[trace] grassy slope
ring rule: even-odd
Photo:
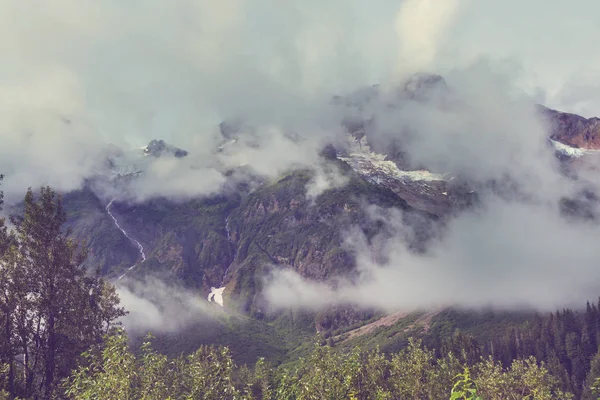
[[[230,348],[236,362],[242,364],[254,364],[260,356],[275,364],[280,364],[310,353],[312,340],[314,336],[309,319],[290,321],[289,315],[282,316],[278,319],[270,322],[259,320],[245,316],[236,316],[224,314],[214,319],[207,319],[189,324],[186,328],[173,333],[155,334],[154,347],[161,352],[174,356],[181,354],[188,354],[194,351],[201,345],[224,345]],[[134,341],[134,345],[140,345],[141,335]]]

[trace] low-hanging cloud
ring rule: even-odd
[[[274,307],[304,307],[320,309],[335,304],[348,304],[391,311],[448,306],[478,307],[483,304],[509,308],[526,307],[548,310],[566,305],[577,306],[597,295],[600,285],[596,278],[596,267],[600,252],[594,243],[600,235],[600,225],[594,220],[583,221],[565,216],[560,207],[564,197],[574,197],[583,186],[598,187],[598,181],[585,171],[586,181],[572,180],[564,175],[548,143],[548,124],[540,115],[533,98],[519,91],[515,84],[517,77],[507,66],[486,60],[450,74],[447,80],[448,88],[435,96],[416,101],[383,93],[360,111],[373,116],[368,133],[370,140],[399,139],[414,161],[467,180],[477,189],[481,200],[478,206],[449,218],[422,254],[409,249],[412,226],[406,226],[398,211],[382,210],[368,213],[372,218],[385,224],[384,233],[368,241],[358,229],[348,236],[347,246],[356,256],[358,278],[319,283],[305,279],[292,270],[276,270],[267,278],[265,294]],[[507,184],[495,190],[486,189],[492,182]],[[394,108],[382,107],[390,98],[394,99]]]
[[[269,278],[265,294],[274,308],[301,307],[318,309],[340,304],[346,304],[392,311],[449,306],[478,307],[485,305],[508,308],[525,307],[548,310],[567,305],[580,306],[585,300],[596,298],[600,285],[596,278],[598,251],[595,243],[600,232],[600,227],[587,223],[577,223],[563,219],[555,209],[530,204],[514,203],[496,199],[487,204],[485,209],[468,213],[450,223],[441,240],[434,244],[423,255],[412,252],[398,236],[390,236],[375,244],[367,244],[365,238],[355,232],[350,247],[356,252],[359,277],[352,281],[336,282],[335,289],[327,283],[306,280],[291,270],[275,270]],[[387,221],[395,229],[406,229],[397,217]]]
[[[121,304],[129,313],[120,320],[124,327],[130,332],[136,334],[150,331],[156,333],[175,332],[199,321],[208,320],[213,320],[222,314],[222,309],[214,303],[209,303],[206,298],[200,292],[191,290],[173,283],[168,283],[155,278],[145,278],[138,280],[127,278],[123,284],[117,284],[117,291]]]

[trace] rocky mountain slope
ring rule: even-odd
[[[476,193],[466,185],[450,176],[432,173],[426,170],[403,171],[397,163],[372,150],[364,136],[357,140],[349,136],[347,148],[323,156],[348,178],[350,183],[340,188],[328,190],[313,201],[306,196],[306,187],[311,179],[311,171],[295,171],[275,181],[264,184],[252,192],[232,192],[212,197],[176,203],[161,198],[137,204],[114,201],[111,209],[125,230],[135,232],[135,239],[144,245],[148,258],[141,271],[150,271],[185,281],[189,285],[205,288],[231,281],[240,286],[251,285],[247,277],[242,279],[236,271],[259,268],[266,261],[274,265],[293,267],[306,276],[320,279],[351,268],[352,262],[341,250],[339,233],[347,226],[364,224],[366,219],[360,206],[361,202],[399,208],[421,216],[419,225],[425,220],[432,221],[468,206],[476,200]],[[82,190],[66,194],[65,201],[76,235],[89,243],[93,263],[100,263],[104,272],[112,276],[118,275],[139,256],[135,244],[120,232],[106,211],[107,200],[99,197],[89,185]],[[557,140],[566,137],[586,137],[572,134],[573,124],[564,125],[561,113],[552,111],[548,115],[556,117],[553,142],[560,154],[573,157],[581,156],[573,147]],[[159,157],[164,150],[171,147],[162,141],[153,141],[142,151]],[[118,175],[127,177],[141,172],[135,168],[112,164]],[[594,130],[595,120],[577,120],[579,129]],[[174,148],[171,153],[180,158],[187,153],[183,150]],[[591,140],[586,146],[592,148],[596,145]]]
[[[593,118],[585,118],[575,114],[566,113],[539,106],[539,111],[549,124],[550,128],[550,138],[558,142],[568,146],[585,150],[600,150],[600,119],[595,117]]]
[[[449,218],[478,202],[477,186],[449,174],[432,173],[425,168],[411,169],[399,143],[384,149],[369,141],[369,125],[373,121],[367,118],[342,121],[347,133],[346,142],[328,146],[321,154],[321,161],[345,179],[346,184],[330,188],[316,196],[308,196],[308,188],[316,175],[314,171],[302,169],[293,170],[275,179],[255,178],[250,186],[234,179],[221,194],[182,201],[173,201],[161,198],[137,202],[108,197],[97,190],[98,179],[115,185],[144,173],[148,157],[186,158],[188,152],[156,139],[143,148],[128,152],[116,149],[107,152],[105,169],[81,190],[65,194],[64,202],[74,234],[87,242],[90,250],[89,266],[99,266],[103,274],[117,282],[123,275],[134,280],[151,276],[180,285],[206,297],[213,288],[224,287],[225,308],[242,312],[258,322],[282,317],[269,315],[268,305],[262,295],[263,279],[271,269],[291,269],[306,278],[318,281],[333,281],[337,277],[353,278],[356,274],[355,255],[344,244],[348,233],[357,228],[368,239],[386,233],[383,224],[369,217],[367,204],[385,210],[398,209],[403,211],[404,224],[414,231],[407,238],[413,251],[422,251]],[[595,150],[600,150],[599,119],[589,119],[548,109],[540,106],[539,110],[550,126],[549,145],[555,147],[557,162],[567,165],[595,155]],[[376,324],[380,315],[376,312],[339,307],[308,315],[304,327],[313,331],[342,332],[357,328],[369,321]],[[404,89],[415,102],[447,89],[442,77],[424,76],[408,83]],[[595,196],[578,199],[565,199],[564,212],[593,218]],[[224,147],[241,140],[254,146],[252,137],[239,137],[239,122],[221,124]],[[375,87],[364,92],[359,99],[335,98],[336,102],[362,108],[378,93]],[[418,323],[405,325],[401,320],[384,326],[400,324],[403,331],[421,326],[423,321],[413,317]]]

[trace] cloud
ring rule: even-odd
[[[314,200],[316,198],[327,190],[345,186],[349,180],[347,176],[343,175],[336,165],[320,162],[315,169],[315,173],[311,180],[308,183],[306,187],[307,193],[306,192],[307,198]]]
[[[213,168],[209,165],[195,164],[196,158],[180,159],[173,157],[162,157],[152,161],[146,170],[138,178],[131,180],[126,192],[133,200],[142,201],[159,196],[181,199],[189,199],[199,194],[208,195],[220,192],[225,182],[225,178],[222,172]]]
[[[459,7],[460,0],[405,0],[401,5],[396,18],[396,26],[400,49],[397,62],[399,76],[407,76],[412,73],[426,71],[431,67],[444,41],[444,35],[451,24]]]
[[[143,195],[211,193],[223,178],[216,175],[210,159],[215,147],[215,128],[224,118],[239,117],[253,124],[266,143],[263,151],[244,150],[240,157],[249,156],[258,170],[265,170],[266,160],[273,162],[271,171],[279,171],[299,161],[309,166],[315,159],[310,146],[292,154],[295,147],[272,131],[300,130],[312,137],[323,134],[319,108],[340,88],[358,84],[366,79],[360,66],[366,66],[369,54],[363,53],[360,35],[349,35],[353,29],[370,32],[368,25],[352,22],[358,15],[358,2],[350,8],[342,1],[319,7],[288,5],[272,1],[227,0],[218,4],[204,0],[182,0],[167,4],[157,1],[126,3],[112,0],[93,4],[71,0],[61,0],[51,5],[37,1],[35,9],[13,0],[0,2],[0,49],[6,61],[0,67],[1,111],[3,123],[0,129],[3,144],[0,150],[0,169],[7,174],[5,192],[20,196],[26,187],[49,184],[64,192],[79,187],[102,160],[102,148],[111,142],[124,149],[145,145],[152,138],[161,138],[187,149],[194,161],[178,163],[156,162],[145,181],[137,183]],[[186,180],[209,182],[184,188]]]
[[[380,239],[379,244],[367,244],[365,238],[360,235],[349,238],[355,243],[350,246],[356,251],[359,279],[335,282],[335,289],[327,283],[306,280],[292,270],[275,270],[268,280],[265,295],[275,308],[300,307],[319,309],[339,304],[348,304],[391,311],[448,306],[477,307],[484,305],[507,308],[530,307],[545,310],[566,306],[579,306],[585,301],[596,297],[600,286],[596,279],[598,253],[595,239],[600,231],[597,225],[570,222],[560,217],[555,209],[495,199],[482,210],[468,213],[450,223],[443,237],[423,254],[417,254],[408,249],[404,241],[395,235]],[[386,221],[394,229],[406,230],[399,218]],[[376,258],[385,259],[383,263],[376,262]]]
[[[117,291],[121,304],[129,313],[122,320],[123,325],[131,333],[144,333],[150,331],[157,333],[172,332],[180,330],[200,320],[214,319],[223,311],[207,301],[205,296],[201,296],[199,292],[193,291],[172,283],[170,284],[156,278],[146,278],[142,280],[126,279],[124,283],[117,286]]]
[[[554,94],[552,100],[560,108],[568,109],[581,115],[587,117],[595,117],[600,115],[600,85],[597,84],[597,76],[600,75],[600,68],[596,71],[580,72],[571,77],[563,86],[563,87]]]
[[[588,117],[600,113],[600,102],[596,101],[585,109],[579,105],[561,101],[559,93],[572,79],[579,80],[583,75],[590,74],[597,80],[600,56],[590,50],[597,45],[597,38],[600,34],[600,26],[594,22],[600,6],[595,0],[577,0],[570,3],[533,0],[525,3],[515,0],[498,2],[461,1],[453,22],[444,33],[444,46],[440,46],[435,61],[436,71],[445,75],[446,70],[467,65],[484,56],[497,60],[512,60],[523,70],[518,83],[532,95],[542,89],[546,94],[547,106],[561,108],[571,112],[586,112]]]
[[[356,256],[358,278],[337,280],[333,282],[316,282],[304,278],[292,270],[276,270],[267,278],[265,295],[273,307],[303,307],[319,309],[335,304],[349,304],[392,311],[445,306],[479,307],[483,304],[509,308],[530,307],[547,310],[565,306],[577,306],[596,296],[600,288],[595,271],[600,253],[594,243],[600,232],[598,221],[581,221],[563,216],[559,207],[563,198],[574,196],[584,182],[569,180],[561,171],[547,142],[548,128],[537,113],[534,100],[518,88],[519,75],[510,64],[482,60],[447,75],[448,90],[415,101],[394,92],[383,93],[363,109],[364,114],[374,116],[368,131],[369,140],[399,139],[414,162],[468,181],[477,189],[481,202],[478,206],[448,218],[423,253],[409,249],[414,227],[405,224],[399,211],[368,208],[367,215],[385,226],[381,234],[369,240],[357,229],[348,234],[346,245]],[[586,171],[587,184],[599,185]]]
[[[267,0],[226,0],[216,4],[207,0],[125,2],[113,0],[96,3],[75,0],[35,1],[35,7],[16,0],[0,1],[0,51],[5,60],[0,67],[0,139],[0,170],[6,173],[6,194],[20,196],[26,187],[48,184],[65,191],[79,187],[103,159],[102,148],[110,142],[124,149],[145,145],[150,139],[161,138],[187,149],[195,159],[177,167],[158,164],[142,186],[148,196],[162,194],[183,195],[213,193],[220,181],[212,161],[218,123],[228,117],[246,118],[262,138],[273,138],[273,132],[297,131],[310,138],[290,162],[280,155],[296,148],[282,138],[269,140],[263,152],[244,148],[240,157],[250,157],[258,170],[265,170],[264,159],[273,163],[272,171],[282,171],[299,161],[309,166],[314,163],[313,144],[333,135],[336,123],[326,105],[332,95],[375,83],[392,84],[408,73],[423,69],[448,71],[457,66],[462,68],[483,54],[514,58],[527,72],[523,81],[536,89],[548,87],[549,99],[570,97],[555,95],[557,85],[575,76],[575,65],[593,64],[595,56],[585,49],[597,30],[592,12],[577,14],[585,8],[564,4],[535,6],[509,1],[493,5],[494,12],[474,1],[384,1],[367,5],[360,0],[320,2],[311,0],[296,4]],[[506,25],[507,13],[517,17],[517,27]],[[187,179],[204,183],[181,189]],[[574,106],[593,111],[593,102]],[[540,14],[535,23],[527,16]],[[570,41],[581,31],[588,33]],[[540,79],[529,79],[534,71]]]

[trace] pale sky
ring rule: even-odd
[[[142,146],[158,137],[198,154],[213,146],[215,126],[225,118],[235,116],[254,119],[259,125],[310,124],[322,113],[321,103],[332,96],[377,83],[393,84],[412,72],[435,72],[450,78],[458,71],[468,71],[470,65],[485,56],[489,59],[486,69],[500,69],[513,90],[526,90],[540,102],[556,108],[589,116],[600,114],[600,26],[596,18],[600,13],[600,3],[594,0],[559,1],[555,0],[376,0],[306,0],[299,2],[275,0],[134,0],[54,0],[0,0],[0,137],[0,168],[4,171],[31,171],[19,181],[28,181],[43,171],[43,177],[78,175],[64,180],[78,182],[95,162],[89,155],[109,142],[125,148]],[[66,117],[74,123],[67,129],[57,116]],[[54,162],[54,170],[39,168]]]
[[[463,2],[448,33],[446,42],[439,54],[439,64],[448,67],[484,55],[496,58],[509,58],[522,68],[523,86],[533,92],[538,88],[547,94],[546,103],[550,106],[590,116],[600,114],[600,54],[596,51],[600,46],[600,3],[593,0],[558,1],[554,0],[499,1],[483,0],[469,0]]]
[[[442,73],[462,67],[480,57],[511,61],[519,84],[551,106],[588,115],[600,114],[599,81],[600,3],[593,0],[493,0],[342,0],[287,2],[276,0],[204,0],[88,1],[76,0],[38,1],[0,0],[0,51],[4,52],[0,73],[0,87],[7,93],[21,93],[37,106],[83,116],[109,139],[140,144],[156,136],[181,141],[200,129],[206,129],[231,113],[260,115],[289,114],[311,102],[312,98],[397,79],[398,75],[421,69]]]

